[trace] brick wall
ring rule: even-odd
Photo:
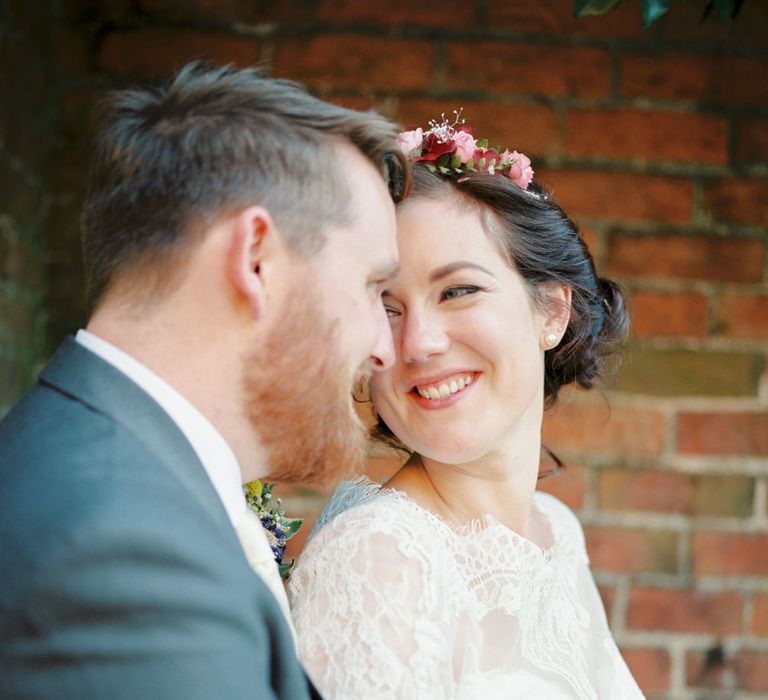
[[[41,358],[44,328],[45,258],[44,223],[50,195],[47,179],[54,119],[54,109],[50,91],[50,64],[48,47],[51,28],[50,3],[41,1],[34,8],[23,3],[0,3],[0,416],[33,379],[35,369]]]
[[[736,24],[698,23],[704,0],[675,0],[669,13],[649,31],[642,30],[637,0],[626,0],[611,14],[576,21],[570,17],[572,0],[392,0],[283,0],[70,0],[54,36],[55,94],[62,115],[54,143],[53,194],[48,229],[48,348],[82,321],[77,224],[88,146],[86,127],[93,99],[105,87],[164,76],[189,58],[202,55],[243,64],[268,60],[277,74],[302,80],[322,96],[359,108],[374,106],[411,127],[461,105],[478,132],[528,152],[541,179],[580,223],[602,269],[622,282],[630,297],[635,329],[616,389],[606,394],[567,393],[545,423],[545,442],[569,462],[568,474],[544,483],[575,509],[585,526],[590,553],[612,627],[636,676],[649,696],[670,699],[768,697],[768,185],[768,3],[746,0]],[[315,493],[295,489],[286,493],[289,512],[313,517],[323,502]],[[32,328],[41,321],[33,306],[10,306]],[[370,466],[376,476],[392,471],[392,462],[381,459]],[[37,241],[33,228],[28,242],[10,244],[14,254]],[[14,285],[29,281],[17,271]]]

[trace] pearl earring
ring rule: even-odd
[[[552,348],[556,346],[558,342],[558,336],[554,333],[548,333],[544,338],[544,343],[548,348]]]

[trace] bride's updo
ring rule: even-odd
[[[532,180],[524,190],[509,177],[482,172],[468,173],[460,178],[446,177],[430,170],[425,163],[414,163],[410,201],[416,199],[457,198],[458,205],[476,210],[486,232],[508,263],[525,279],[534,302],[540,302],[539,285],[554,281],[572,289],[571,316],[561,342],[545,353],[545,403],[548,408],[555,402],[561,387],[573,383],[590,390],[605,372],[607,362],[625,341],[629,327],[629,318],[621,291],[613,281],[597,276],[592,257],[576,225],[540,185]]]

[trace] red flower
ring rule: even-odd
[[[421,161],[431,162],[437,160],[442,154],[454,152],[456,147],[452,138],[442,143],[438,137],[433,134],[428,134],[424,141],[422,154],[416,160],[416,162]]]

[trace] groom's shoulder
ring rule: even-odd
[[[29,391],[0,424],[0,568],[20,583],[60,557],[81,557],[86,560],[105,556],[105,569],[110,565],[108,553],[113,550],[116,559],[122,552],[155,551],[174,547],[186,537],[206,537],[206,520],[195,503],[179,491],[178,484],[152,453],[126,429],[91,408],[39,383]]]

